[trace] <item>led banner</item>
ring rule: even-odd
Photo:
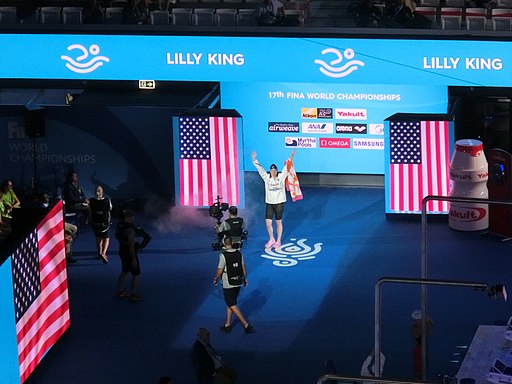
[[[342,86],[330,84],[290,83],[221,83],[222,107],[236,109],[244,118],[244,158],[245,170],[254,170],[251,159],[252,150],[256,151],[261,164],[268,166],[273,163],[281,166],[293,148],[298,150],[294,161],[296,169],[301,172],[316,173],[384,174],[384,153],[385,143],[383,122],[385,118],[397,112],[445,113],[447,108],[447,91],[445,87],[420,86],[351,84]]]
[[[422,212],[422,202],[425,196],[448,196],[450,191],[449,167],[451,154],[453,147],[454,124],[452,116],[444,114],[431,115],[427,114],[396,114],[385,119],[385,138],[387,143],[385,167],[385,183],[386,213],[413,213],[417,214]],[[427,213],[449,213],[449,202],[435,200],[428,202],[426,207]]]
[[[349,39],[250,37],[81,35],[18,34],[0,34],[1,57],[0,55],[1,78],[27,78],[113,80],[138,80],[143,79],[189,81],[247,81],[328,83],[337,84],[419,84],[465,86],[512,86],[512,79],[509,75],[512,58],[511,42],[437,40]]]
[[[232,110],[217,111],[219,110],[187,113],[173,118],[175,179],[176,191],[176,202],[183,206],[194,206],[203,207],[222,202],[244,208],[245,203],[244,192],[244,178],[242,160],[243,147],[242,120],[237,112]]]

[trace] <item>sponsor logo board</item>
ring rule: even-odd
[[[299,123],[297,122],[268,122],[268,132],[299,132]]]
[[[384,148],[384,139],[358,139],[354,138],[353,140],[352,138],[352,148],[355,149],[378,150],[383,150]]]
[[[285,145],[286,147],[295,148],[317,148],[317,138],[303,137],[286,137],[285,140]]]
[[[335,111],[335,115],[336,119],[347,120],[367,120],[367,109],[362,109],[342,108],[336,108]]]
[[[301,114],[302,118],[307,119],[316,119],[317,117],[317,108],[301,108]]]
[[[332,119],[333,117],[333,109],[331,108],[317,108],[317,115],[319,119]]]
[[[302,123],[302,133],[323,134],[332,134],[334,129],[333,123]]]
[[[383,135],[384,133],[384,125],[382,124],[369,124],[369,134],[376,135]]]
[[[302,118],[307,119],[332,119],[333,117],[333,109],[331,108],[301,108],[301,114]]]
[[[322,148],[350,148],[350,139],[348,138],[319,138],[319,147]]]
[[[340,123],[336,123],[336,133],[349,134],[366,134],[367,132],[367,125],[365,124],[360,124]]]

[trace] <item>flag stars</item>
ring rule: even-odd
[[[421,164],[421,131],[420,133],[421,126],[420,122],[391,122],[390,127],[391,157],[390,159],[392,164]]]
[[[180,135],[182,139],[180,142],[180,158],[185,159],[197,159],[199,160],[204,159],[208,160],[211,156],[210,151],[210,146],[208,122],[208,117],[192,117],[190,118],[186,118],[180,119]]]

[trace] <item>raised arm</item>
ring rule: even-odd
[[[257,155],[256,151],[252,151],[251,155],[252,157],[252,161],[254,165],[259,164],[257,160]]]
[[[252,160],[253,164],[256,168],[259,174],[262,178],[264,180],[265,180],[267,176],[267,172],[265,170],[257,160],[257,155],[255,151],[253,151],[251,155],[252,155]]]

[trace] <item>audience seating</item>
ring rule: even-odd
[[[191,25],[191,21],[192,9],[190,8],[173,8],[171,14],[172,25],[177,26],[187,26]]]
[[[170,16],[168,11],[164,10],[165,11],[159,11],[155,10],[150,12],[149,16],[150,22],[150,24],[155,25],[169,25],[170,21]]]
[[[449,30],[456,30],[461,29],[462,21],[462,14],[463,16],[462,8],[448,7],[442,7],[440,15],[441,21],[441,28]]]
[[[285,9],[284,12],[285,20],[285,24],[288,25],[303,25],[306,17],[305,16],[305,12],[304,10],[296,9]]]
[[[260,13],[258,9],[250,8],[240,8],[239,10],[238,8],[237,21],[237,25],[240,26],[256,26],[257,24],[257,18],[259,14]]]
[[[12,6],[3,6],[1,7],[0,8],[0,23],[3,24],[13,24],[17,23],[17,14],[16,7]]]
[[[446,7],[465,8],[466,4],[465,0],[444,0],[444,6]]]
[[[310,4],[309,0],[290,0],[286,3],[285,7],[285,10],[297,10],[302,11],[302,16],[303,20],[307,19],[309,17],[310,11]],[[289,13],[293,15],[294,12]]]
[[[487,9],[483,8],[466,8],[465,15],[465,24],[467,30],[486,30],[487,16]]]
[[[64,24],[82,24],[83,21],[82,16],[82,8],[80,7],[63,7],[62,10],[62,20]]]
[[[108,7],[106,8],[105,9],[105,23],[110,24],[122,24],[123,22],[123,12],[124,8],[122,7]]]
[[[415,13],[426,17],[432,21],[432,23],[437,23],[437,9],[436,7],[428,6],[430,7],[424,6],[420,6],[416,7]]]
[[[45,24],[60,24],[61,22],[61,8],[52,6],[52,7],[48,6],[48,7],[44,6],[46,7],[41,7],[39,10],[39,19],[40,23]]]
[[[419,2],[419,6],[424,7],[436,7],[436,8],[440,6],[440,0],[420,0]]]
[[[161,5],[164,10],[154,10],[149,13],[148,23],[152,25],[195,26],[254,26],[259,25],[257,19],[261,11],[263,0],[162,0]],[[469,0],[418,0],[415,13],[426,17],[431,20],[433,24],[446,30],[455,30],[462,29],[480,31],[490,30],[499,31],[512,31],[512,0],[494,0],[492,9],[469,7]],[[42,5],[34,14],[33,18],[26,16],[15,6],[0,6],[0,24],[28,23],[32,22],[44,24],[83,24],[83,8],[77,5],[83,0],[43,0]],[[301,25],[307,22],[310,12],[310,0],[287,0],[285,7],[285,25]],[[107,24],[122,24],[124,7],[128,0],[113,0],[108,2],[109,6],[104,8],[105,14],[103,22]],[[68,4],[65,6],[56,6],[59,4]]]
[[[220,26],[233,26],[237,25],[237,9],[227,8],[220,8],[216,10],[214,17],[214,21],[215,25]]]
[[[212,8],[195,8],[193,13],[192,14],[192,25],[199,26],[213,26],[214,24],[214,9]]]
[[[492,10],[491,20],[492,24],[492,29],[496,31],[511,31],[512,19],[512,9],[496,8]]]
[[[512,8],[512,0],[496,0],[496,8],[504,8],[508,9]]]

